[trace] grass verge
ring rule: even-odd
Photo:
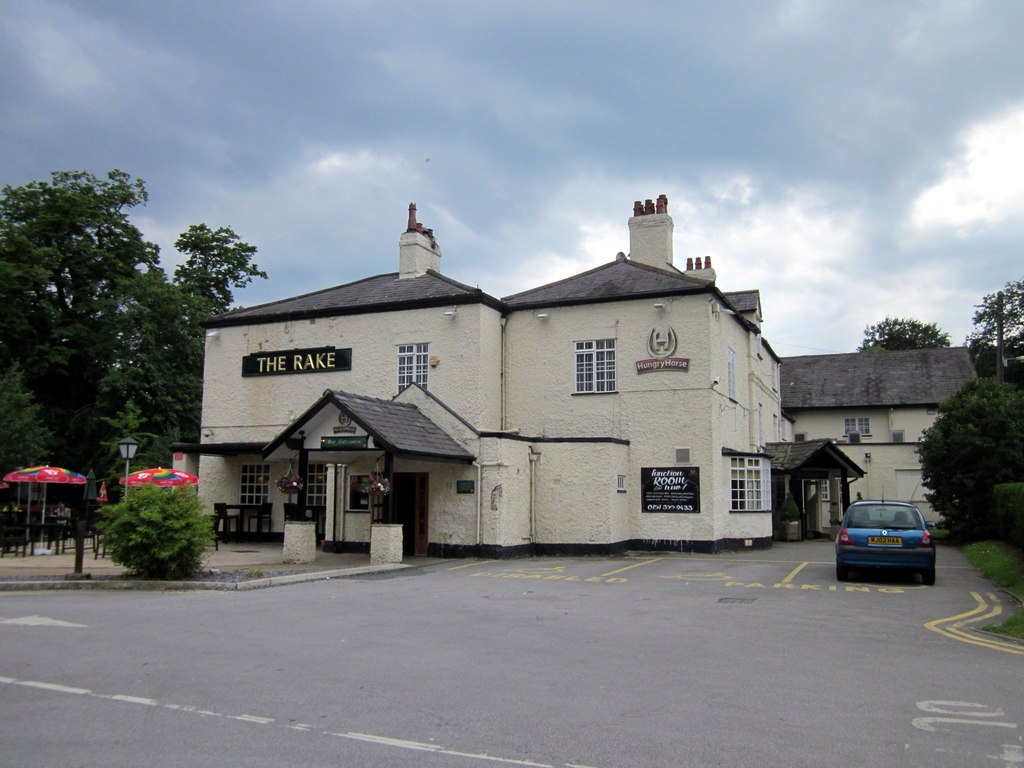
[[[966,545],[962,550],[967,560],[981,571],[984,576],[1020,598],[1024,597],[1024,566],[1019,551],[998,541],[984,541]],[[992,625],[985,628],[990,631],[1024,640],[1024,611],[1019,611],[1002,625]]]

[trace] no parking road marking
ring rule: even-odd
[[[970,593],[978,604],[974,609],[951,617],[934,620],[925,624],[925,628],[951,639],[986,648],[1024,656],[1024,647],[992,638],[976,636],[962,630],[967,627],[994,619],[1002,613],[1002,602],[996,594],[988,593],[987,600],[975,591]]]

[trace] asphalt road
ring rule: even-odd
[[[453,561],[399,572],[245,592],[151,593],[96,592],[0,594],[0,766],[213,766],[484,768],[488,766],[721,766],[725,767],[900,766],[1018,768],[1024,760],[1024,649],[971,630],[1014,608],[953,551],[941,549],[936,587],[893,575],[839,584],[828,544],[806,543],[759,552],[712,556],[672,555],[503,561]]]

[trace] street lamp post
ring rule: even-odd
[[[124,474],[125,480],[124,500],[127,501],[128,487],[128,479],[130,462],[136,453],[139,446],[139,442],[131,438],[124,438],[118,442],[118,448],[121,456],[125,461],[125,470]]]

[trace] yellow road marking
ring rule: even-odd
[[[809,562],[803,562],[789,573],[782,581],[781,583],[791,583],[796,576],[801,571],[811,563]]]
[[[479,566],[482,565],[489,565],[498,561],[491,560],[489,561],[483,561],[475,562],[457,566],[453,566],[447,569],[449,570],[456,570]]]
[[[989,593],[988,597],[991,602],[991,606],[978,592],[970,592],[978,605],[972,610],[950,617],[934,620],[925,624],[925,628],[951,639],[986,648],[1024,656],[1024,647],[992,639],[975,637],[963,631],[962,627],[987,621],[1002,614],[1001,600],[995,594]]]
[[[631,569],[647,565],[665,559],[661,557],[660,557],[636,563],[632,565],[628,566],[602,574],[600,575],[603,577],[611,576]]]

